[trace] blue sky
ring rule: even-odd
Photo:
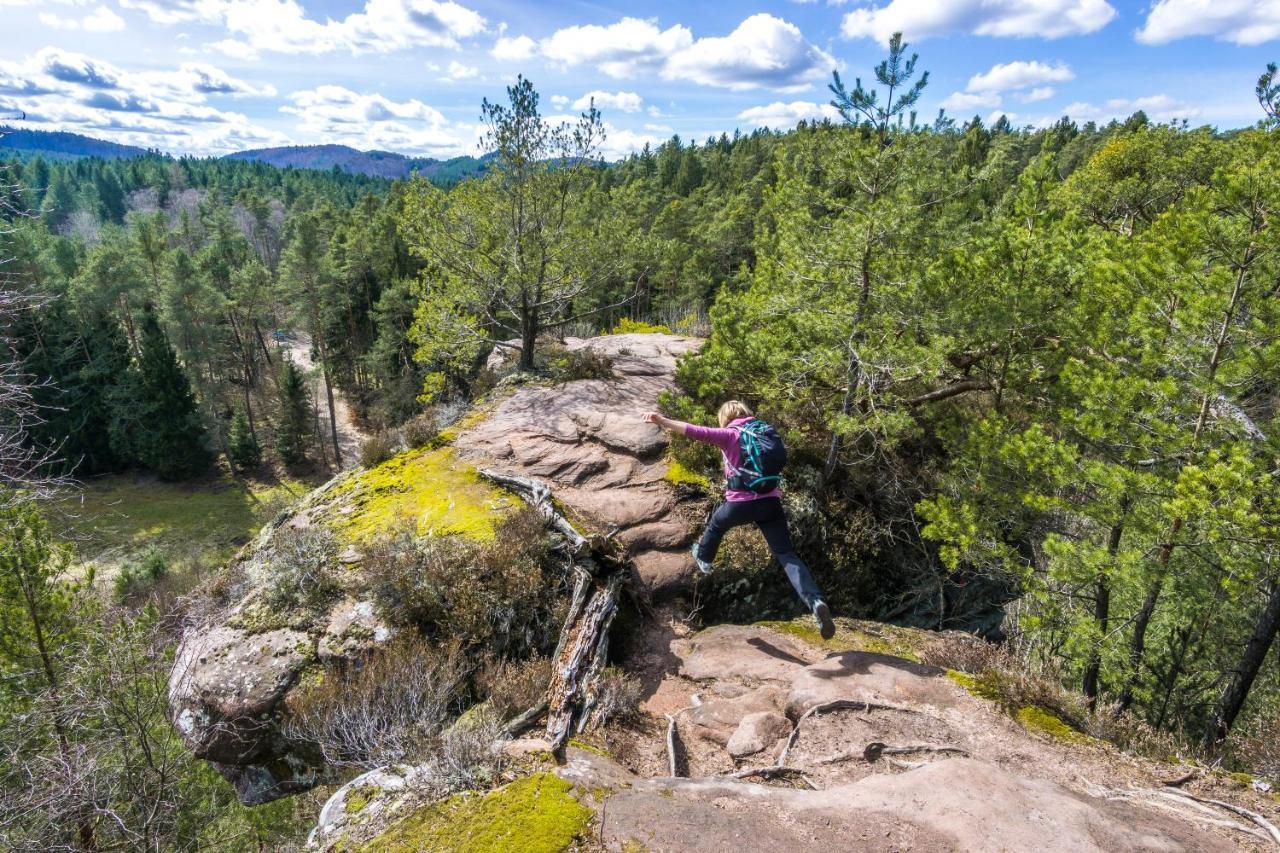
[[[1280,0],[861,0],[801,2],[488,2],[484,0],[0,0],[0,109],[25,109],[28,128],[69,130],[178,153],[219,154],[250,147],[331,142],[440,157],[476,151],[480,100],[498,98],[519,72],[535,81],[546,114],[573,114],[593,92],[609,128],[606,154],[612,158],[679,133],[686,140],[765,125],[781,129],[830,112],[826,87],[834,67],[847,77],[868,76],[891,32],[902,29],[931,76],[920,113],[930,120],[941,105],[955,118],[1009,116],[1017,125],[1047,123],[1066,113],[1081,122],[1123,117],[1139,107],[1161,122],[1181,118],[1225,128],[1252,124],[1261,116],[1251,90],[1266,62],[1280,60]]]

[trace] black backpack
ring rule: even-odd
[[[768,492],[779,486],[782,471],[787,461],[787,452],[782,438],[774,428],[763,420],[753,419],[739,427],[740,467],[729,477],[727,485],[730,489],[751,491],[760,494]]]

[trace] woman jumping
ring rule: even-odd
[[[763,492],[734,487],[742,484],[739,475],[743,469],[741,435],[744,427],[755,420],[751,409],[741,401],[731,400],[721,406],[718,413],[719,428],[705,427],[674,420],[655,412],[645,413],[644,420],[668,432],[680,434],[690,439],[715,446],[722,452],[727,483],[724,502],[713,513],[699,541],[692,546],[692,554],[699,571],[709,574],[723,536],[734,527],[754,522],[764,536],[772,553],[782,566],[798,595],[817,620],[823,639],[830,639],[836,631],[830,612],[807,566],[795,552],[788,530],[786,514],[781,501],[781,489],[776,485]]]

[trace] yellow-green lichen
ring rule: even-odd
[[[1017,711],[1017,718],[1027,730],[1047,735],[1055,739],[1076,743],[1092,743],[1094,739],[1072,728],[1055,715],[1044,709],[1036,706],[1024,706]]]
[[[643,321],[638,321],[623,317],[608,334],[649,334],[653,333],[674,334],[668,325],[661,324],[654,324]]]
[[[599,747],[576,738],[570,738],[569,745],[593,754],[605,757],[609,756],[608,752]]]
[[[964,689],[972,695],[994,702],[1001,702],[1003,697],[998,684],[988,673],[974,674],[966,673],[954,670],[947,670],[946,677]]]
[[[486,794],[461,794],[419,809],[367,843],[362,849],[371,853],[419,853],[423,851],[452,851],[456,853],[498,853],[517,849],[525,853],[558,853],[568,848],[583,835],[593,815],[593,811],[573,797],[571,784],[551,773],[535,773]]]
[[[829,640],[822,639],[815,621],[810,617],[801,617],[790,621],[762,621],[757,624],[794,637],[814,647],[839,651],[859,651],[898,657],[914,662],[920,662],[917,647],[918,642],[911,629],[899,628],[887,625],[866,623],[842,618],[836,620],[836,634]]]
[[[669,459],[667,469],[664,477],[666,481],[674,485],[690,485],[706,490],[710,490],[712,486],[711,482],[707,477],[690,470],[675,459]]]
[[[346,794],[343,803],[344,812],[348,815],[357,815],[371,802],[373,794],[377,791],[376,786],[360,786],[353,789]]]
[[[517,499],[482,480],[473,468],[457,460],[450,446],[406,451],[374,467],[346,479],[332,490],[335,510],[331,523],[351,541],[367,541],[401,524],[412,523],[420,536],[460,534],[481,541],[493,540],[496,522]]]
[[[623,842],[622,853],[647,853],[648,849],[642,842],[634,839],[629,839]]]

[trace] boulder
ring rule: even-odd
[[[785,692],[775,686],[764,686],[735,697],[708,700],[688,712],[687,719],[695,733],[705,739],[722,746],[726,745],[746,717],[762,713],[779,714],[785,703]]]
[[[779,714],[767,711],[750,713],[744,717],[726,744],[726,749],[733,758],[741,758],[761,752],[775,744],[790,733],[792,725],[787,718]]]
[[[789,683],[796,674],[819,658],[821,654],[801,641],[761,626],[720,625],[703,631],[691,638],[672,642],[672,651],[680,660],[680,675],[693,680],[736,679],[758,682],[768,681]]]

